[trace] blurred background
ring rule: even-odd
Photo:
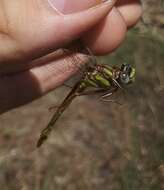
[[[136,67],[137,77],[135,83],[129,87],[126,94],[123,98],[119,97],[123,103],[121,106],[113,103],[105,103],[98,101],[95,96],[88,96],[77,98],[66,111],[57,123],[56,129],[42,148],[38,149],[35,146],[41,130],[45,127],[52,115],[48,110],[50,106],[59,104],[69,91],[69,89],[62,87],[40,99],[28,105],[5,114],[0,117],[0,190],[15,190],[19,189],[24,190],[89,190],[160,190],[164,189],[164,82],[164,1],[144,0],[144,13],[142,21],[137,25],[135,29],[131,30],[122,46],[115,52],[108,56],[100,58],[101,63],[120,64],[124,62],[130,63]]]

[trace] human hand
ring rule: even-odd
[[[68,0],[49,0],[50,4],[49,5],[47,0],[20,0],[11,1],[7,0],[1,0],[0,3],[0,83],[0,111],[1,113],[29,102],[39,97],[60,85],[73,74],[76,70],[71,61],[71,55],[60,56],[64,52],[54,52],[59,48],[63,47],[67,44],[76,39],[81,37],[84,43],[96,54],[106,54],[119,46],[125,36],[127,28],[135,24],[141,14],[141,7],[138,0],[118,0],[114,7],[114,2],[112,1],[104,3],[90,9],[90,7],[95,5],[95,2],[101,2],[94,0],[78,0],[75,4],[75,0],[70,0],[63,11],[62,2],[67,2]],[[59,11],[58,11],[52,6],[52,2],[55,4]],[[85,58],[83,56],[81,60],[85,62]],[[59,13],[60,10],[64,14]]]

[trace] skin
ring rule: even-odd
[[[72,62],[72,56],[75,54],[66,54],[62,50],[56,51],[57,49],[65,46],[74,40],[80,37],[83,41],[92,51],[96,55],[101,55],[109,53],[118,47],[124,39],[128,28],[132,27],[138,20],[142,13],[141,5],[138,0],[118,0],[116,4],[109,3],[104,4],[100,4],[95,7],[95,0],[78,0],[78,3],[68,4],[62,13],[56,10],[48,4],[47,0],[16,0],[12,1],[8,0],[0,0],[0,112],[3,113],[7,111],[30,102],[61,85],[68,78],[77,71],[77,67],[74,66]],[[81,54],[77,54],[81,61],[79,64],[83,64],[87,62],[87,57]]]

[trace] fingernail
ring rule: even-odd
[[[48,0],[48,2],[52,8],[56,10],[57,12],[61,14],[61,13],[64,14],[70,14],[76,12],[82,11],[86,9],[89,9],[90,8],[99,6],[99,4],[104,4],[105,2],[105,4],[109,2],[109,3],[113,3],[115,0],[93,0],[89,2],[87,1],[89,0],[84,0],[80,2],[80,0],[78,3],[78,0],[74,1],[76,0]]]
[[[65,7],[66,1],[67,0],[48,0],[48,2],[52,8],[56,10],[58,12],[63,13]]]
[[[114,7],[114,5],[117,0],[101,0],[101,3],[97,3],[95,6],[91,7],[91,9],[92,9],[104,6],[105,5],[107,5],[108,7],[108,5],[112,7],[113,5]],[[98,0],[96,1],[98,2]],[[99,0],[99,2],[100,2],[100,1]]]

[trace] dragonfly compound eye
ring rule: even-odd
[[[123,84],[128,84],[130,82],[130,78],[128,73],[124,73],[124,72],[120,74],[120,79]]]
[[[120,82],[124,84],[127,84],[133,82],[135,77],[135,69],[129,64],[122,64],[121,68],[120,77]]]

